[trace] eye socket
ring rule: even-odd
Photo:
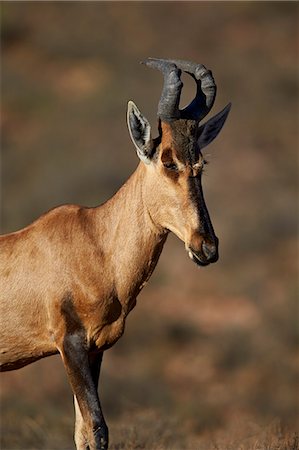
[[[178,166],[172,161],[167,161],[169,162],[165,161],[167,162],[163,162],[164,167],[168,170],[174,171],[178,171]]]

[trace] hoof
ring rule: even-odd
[[[103,425],[99,427],[94,431],[95,446],[96,450],[108,450],[108,429],[106,425]]]

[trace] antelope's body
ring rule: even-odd
[[[104,450],[108,448],[108,430],[104,420],[97,391],[98,380],[103,352],[117,341],[123,333],[126,317],[136,303],[136,298],[155,268],[169,231],[173,231],[184,242],[190,257],[199,265],[206,265],[218,259],[218,244],[202,194],[201,177],[204,161],[200,149],[217,136],[228,113],[228,107],[200,128],[198,122],[212,106],[215,94],[214,79],[204,67],[185,62],[149,59],[146,64],[164,72],[164,87],[158,110],[159,124],[159,138],[152,140],[149,124],[133,103],[129,101],[128,122],[130,134],[141,161],[136,170],[115,196],[101,206],[91,209],[68,204],[51,210],[23,230],[0,237],[0,294],[1,302],[0,355],[1,370],[13,370],[47,356],[57,353],[61,354],[74,395],[76,414],[75,441],[78,450]],[[188,108],[182,111],[178,109],[181,87],[180,74],[182,69],[190,73],[198,83],[197,96]],[[204,103],[202,91],[207,97]]]
[[[135,173],[112,199],[98,208],[86,208],[70,205],[58,207],[43,216],[23,230],[0,238],[1,266],[1,297],[4,301],[1,311],[2,320],[1,335],[1,363],[3,370],[15,369],[42,357],[62,351],[64,337],[72,327],[85,330],[87,347],[103,350],[109,347],[122,335],[126,316],[135,305],[137,295],[155,267],[167,234],[154,226],[142,203],[141,189],[145,168],[141,163]]]

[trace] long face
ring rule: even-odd
[[[211,72],[202,65],[180,60],[166,60],[149,58],[144,62],[147,66],[160,70],[164,77],[164,84],[158,107],[159,129],[159,139],[154,141],[151,137],[151,128],[149,123],[133,102],[129,102],[127,115],[129,132],[137,151],[138,156],[147,168],[147,200],[151,215],[157,223],[164,228],[174,232],[184,243],[191,259],[199,265],[203,266],[218,261],[218,244],[204,199],[201,180],[205,162],[200,150],[214,140],[220,131],[230,111],[230,104],[202,125],[198,124],[207,115],[213,105],[216,93],[216,86]],[[187,73],[196,81],[197,91],[194,100],[183,110],[179,109],[180,94],[183,84],[180,78],[182,70]]]
[[[156,155],[152,162],[155,174],[155,181],[153,185],[158,203],[156,207],[156,214],[161,225],[173,232],[183,241],[191,259],[199,265],[204,266],[217,261],[218,257],[218,240],[215,234],[204,199],[201,180],[205,162],[198,145],[199,132],[197,121],[180,119],[169,122],[161,122],[161,141],[156,151]]]

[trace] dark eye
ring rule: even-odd
[[[163,163],[164,167],[168,170],[174,171],[178,171],[178,167],[173,161],[171,162],[165,162]]]

